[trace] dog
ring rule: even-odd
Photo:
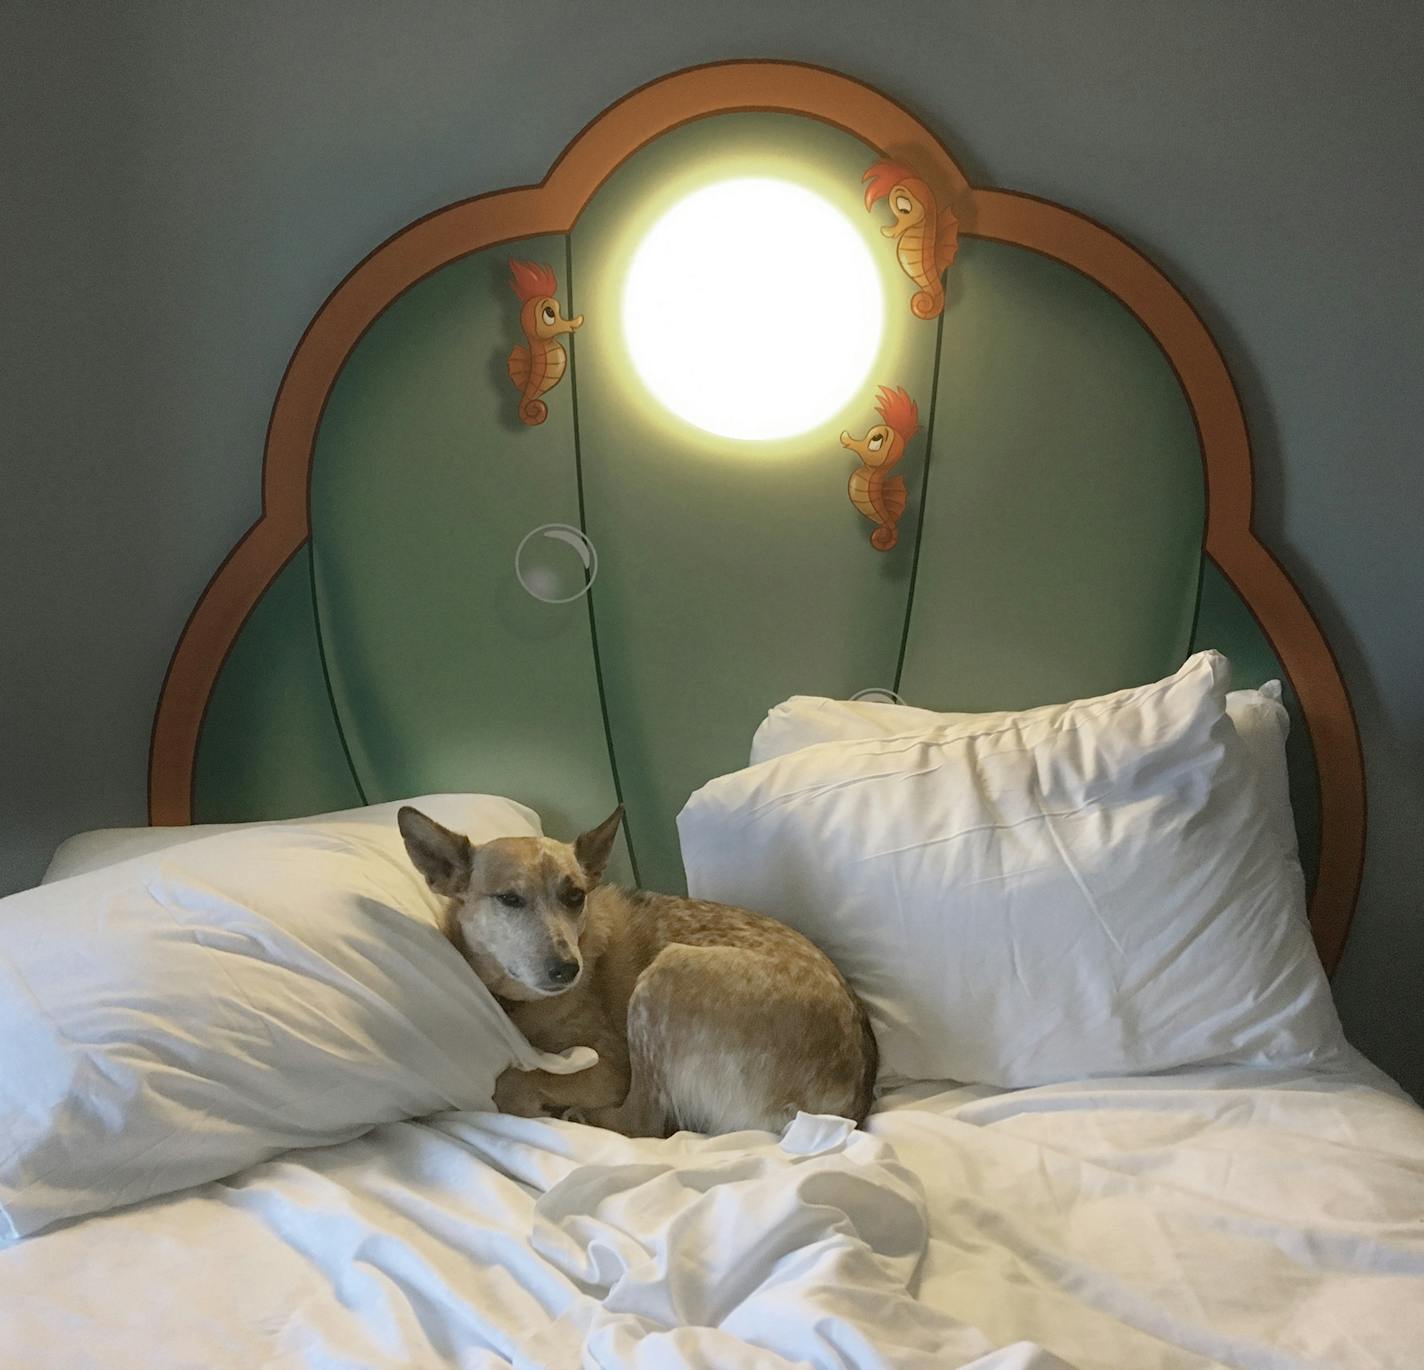
[[[607,819],[569,844],[542,837],[503,837],[476,846],[409,805],[398,810],[398,825],[410,859],[433,891],[446,899],[444,931],[533,1046],[554,1052],[585,1044],[599,1053],[596,1066],[568,1075],[510,1068],[497,1081],[494,1099],[500,1111],[523,1116],[559,1116],[636,1136],[667,1136],[678,1129],[713,1134],[752,1129],[779,1132],[799,1111],[841,1115],[861,1124],[871,1108],[879,1054],[866,1010],[829,958],[798,932],[770,918],[732,906],[602,884],[623,813],[621,804]]]

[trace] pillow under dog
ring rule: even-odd
[[[171,849],[203,838],[264,827],[322,824],[340,822],[362,822],[388,825],[400,803],[384,803],[294,818],[257,820],[244,822],[111,828],[83,831],[61,841],[39,883],[47,884],[108,867],[129,859]],[[451,794],[426,797],[418,802],[429,802],[456,816],[468,813],[478,822],[486,796]],[[521,822],[538,823],[537,816],[515,804]]]
[[[1226,714],[1228,662],[1211,651],[1196,655],[1167,680],[1103,697],[1009,714],[969,716],[911,733],[810,745],[709,783],[691,797],[678,822],[690,893],[752,907],[786,920],[829,953],[865,1000],[875,1023],[885,1077],[1025,1086],[1086,1077],[1151,1073],[1199,1063],[1309,1064],[1335,1053],[1343,1039],[1310,934],[1298,875],[1259,799],[1245,746]]]
[[[53,883],[0,901],[0,1237],[14,1239],[55,1222],[225,1177],[284,1150],[345,1141],[376,1124],[451,1109],[491,1109],[494,1080],[510,1063],[564,1071],[590,1063],[586,1050],[557,1057],[533,1051],[438,927],[439,903],[406,857],[393,803],[318,820],[246,827]],[[480,796],[430,796],[412,802],[475,840],[540,833],[537,816],[508,800]]]

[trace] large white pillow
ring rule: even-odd
[[[494,1079],[510,1063],[565,1071],[591,1062],[587,1050],[551,1057],[531,1048],[438,928],[439,903],[405,856],[392,803],[324,820],[252,827],[197,840],[0,900],[0,1237],[21,1237],[53,1222],[224,1177],[285,1149],[341,1142],[379,1123],[456,1108],[491,1109]],[[434,818],[478,840],[540,832],[535,814],[507,800],[477,796],[431,796],[412,801]]]
[[[805,746],[826,742],[901,735],[949,725],[973,725],[982,715],[933,711],[917,707],[867,699],[843,700],[798,694],[773,707],[753,735],[749,761],[753,766]],[[1259,794],[1282,848],[1293,859],[1298,859],[1298,841],[1290,798],[1286,751],[1289,723],[1280,681],[1272,679],[1258,688],[1228,691],[1225,709],[1245,745]]]
[[[106,828],[80,832],[61,841],[39,883],[46,884],[107,867],[137,856],[163,851],[203,838],[261,827],[301,825],[334,822],[367,822],[388,826],[400,802],[346,809],[296,818],[227,823]],[[430,803],[456,815],[473,814],[476,822],[488,801],[487,797],[455,794],[424,797],[411,803]],[[539,823],[537,816],[515,804],[523,822]]]
[[[40,884],[48,884],[116,864],[127,859],[170,849],[199,839],[254,827],[254,823],[235,824],[206,824],[109,828],[81,832],[64,839],[55,851],[41,879]],[[309,819],[277,820],[283,823],[313,821]],[[338,814],[323,814],[320,818],[336,818]]]
[[[772,913],[804,932],[828,952],[863,996],[874,1020],[885,1077],[1026,1086],[1083,1077],[1149,1073],[1206,1062],[1311,1063],[1339,1048],[1339,1026],[1305,917],[1300,889],[1254,789],[1243,744],[1225,711],[1228,665],[1217,653],[1201,653],[1164,681],[1090,700],[1010,714],[984,715],[904,735],[811,745],[711,782],[693,795],[678,820],[690,893]]]

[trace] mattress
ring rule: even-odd
[[[796,1366],[1169,1367],[1407,1366],[1424,1363],[1424,1114],[1360,1059],[1329,1075],[1231,1069],[1018,1090],[925,1087],[885,1099],[862,1133],[837,1120],[801,1117],[781,1142],[764,1134],[638,1142],[570,1123],[462,1113],[385,1126],[338,1147],[288,1154],[224,1181],[60,1228],[0,1250],[0,1365],[138,1370],[178,1367]]]

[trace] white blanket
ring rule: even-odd
[[[925,1183],[931,1210],[931,1238],[917,1293],[927,1304],[972,1320],[993,1341],[1011,1335],[1039,1341],[1074,1366],[1163,1370],[1219,1364],[1261,1370],[1308,1366],[1329,1370],[1410,1370],[1424,1365],[1424,1113],[1362,1059],[1335,1076],[1241,1070],[1185,1071],[1162,1077],[1063,1085],[1010,1093],[968,1089],[888,1112],[871,1123]]]
[[[466,1113],[383,1127],[347,1144],[265,1164],[231,1180],[72,1225],[0,1250],[0,1366],[65,1368],[493,1366],[774,1367],[1163,1367],[1408,1366],[1424,1362],[1424,1113],[1365,1076],[1288,1076],[1226,1071],[999,1093],[980,1088],[891,1101],[865,1136],[834,1120],[802,1118],[780,1144],[762,1134],[638,1143],[581,1126]]]

